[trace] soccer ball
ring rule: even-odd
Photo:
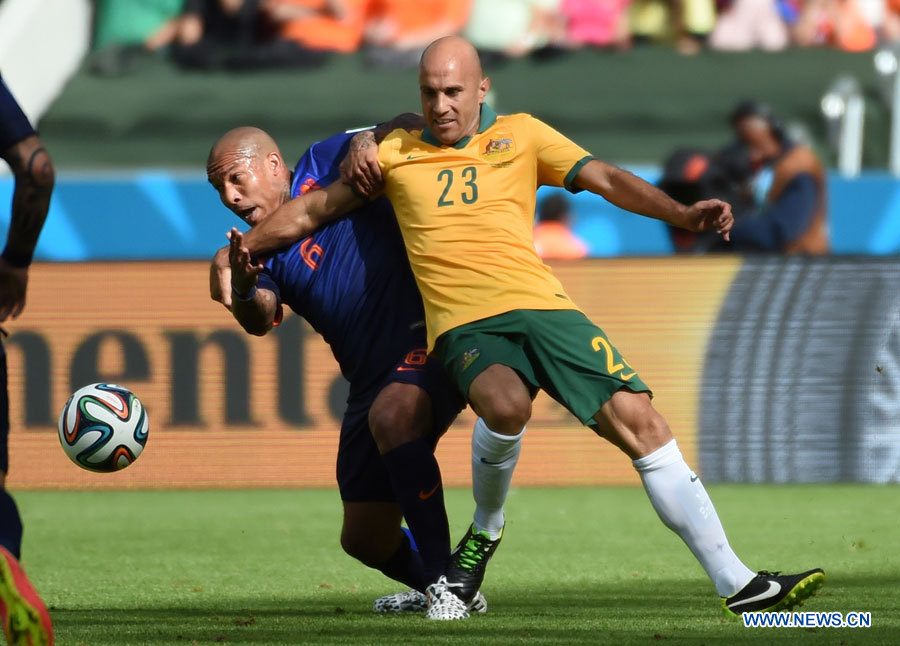
[[[137,459],[146,444],[149,428],[147,413],[140,401],[130,390],[114,384],[96,383],[84,387],[73,393],[64,406],[58,424],[59,438],[64,451],[73,462],[83,468],[97,472],[112,472],[125,468]]]

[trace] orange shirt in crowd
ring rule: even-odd
[[[307,49],[348,53],[356,51],[360,46],[370,0],[341,0],[345,15],[339,20],[329,13],[327,0],[280,0],[284,2],[316,10],[319,14],[311,17],[287,20],[278,27],[278,36],[283,39],[292,40]]]
[[[837,4],[834,18],[831,26],[834,45],[845,51],[858,52],[868,51],[877,45],[877,36],[873,27],[868,23],[859,6],[854,0],[839,0]]]
[[[369,19],[377,21],[382,21],[392,33],[389,41],[402,44],[406,41],[419,41],[424,39],[428,42],[440,36],[459,32],[465,24],[470,10],[471,0],[372,0],[369,4]],[[432,34],[432,30],[437,30],[441,33]]]
[[[588,250],[584,242],[577,237],[564,223],[553,221],[545,221],[536,224],[533,231],[535,248],[541,258],[550,259],[575,259],[587,256]]]

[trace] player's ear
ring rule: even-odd
[[[485,76],[481,81],[479,85],[479,101],[482,102],[485,100],[487,94],[490,89],[491,85],[491,81],[489,77]]]
[[[272,150],[266,157],[266,163],[269,171],[274,175],[279,175],[286,167],[283,160],[278,152]]]

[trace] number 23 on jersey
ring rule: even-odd
[[[478,200],[477,169],[473,166],[467,166],[460,171],[458,178],[452,169],[441,169],[437,175],[437,181],[442,185],[443,189],[437,202],[437,207],[453,206],[458,198],[464,204],[469,205],[474,203]]]

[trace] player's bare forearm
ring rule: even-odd
[[[298,240],[311,234],[322,225],[345,214],[363,203],[349,187],[340,182],[335,182],[324,189],[309,192],[285,203],[244,234],[243,243],[253,256],[270,253],[287,246]]]
[[[3,156],[9,164],[15,176],[15,188],[13,198],[11,222],[4,256],[10,264],[21,267],[29,264],[45,221],[55,180],[55,174],[50,157],[37,136],[31,136],[3,152]]]
[[[383,182],[383,178],[380,166],[378,162],[378,144],[391,130],[382,129],[379,134],[375,134],[383,124],[379,124],[376,129],[366,130],[355,134],[350,142],[347,153],[340,165],[341,180],[360,194],[368,196],[377,191]]]
[[[9,264],[4,258],[0,256],[0,324],[11,317],[16,318],[20,315],[25,306],[28,280],[28,267],[16,267]]]
[[[252,298],[246,300],[233,296],[231,310],[234,317],[249,334],[260,336],[264,335],[273,328],[277,307],[276,297],[272,291],[265,289],[257,289]]]
[[[363,158],[374,152],[377,157],[377,149],[378,145],[390,131],[378,131],[379,125],[374,129],[364,130],[356,133],[351,139],[349,143],[347,155],[344,161],[358,157]]]
[[[351,138],[347,154],[358,154],[369,149],[374,148],[383,141],[385,137],[393,131],[399,129],[410,131],[425,128],[424,116],[410,112],[401,114],[388,121],[382,122],[372,128],[358,132]]]
[[[378,160],[378,144],[391,132],[398,129],[410,131],[424,128],[425,124],[424,119],[421,115],[414,113],[404,113],[371,129],[356,133],[350,142],[347,154],[340,166],[342,179],[345,183],[350,184],[359,193],[370,197],[379,190],[383,182],[383,176]]]
[[[575,179],[576,186],[598,194],[617,206],[626,210],[663,221],[674,226],[697,232],[714,230],[727,240],[734,221],[730,205],[720,200],[714,199],[701,201],[688,206],[679,203],[651,184],[624,170],[597,160],[592,160],[581,169]]]
[[[231,269],[229,261],[229,247],[225,246],[217,251],[211,263],[209,280],[210,286],[210,296],[212,300],[222,303],[227,309],[231,310]]]
[[[613,204],[629,211],[664,221],[675,226],[684,227],[687,208],[647,182],[629,172],[598,160],[592,160],[581,169],[575,179],[576,186],[600,195]]]

